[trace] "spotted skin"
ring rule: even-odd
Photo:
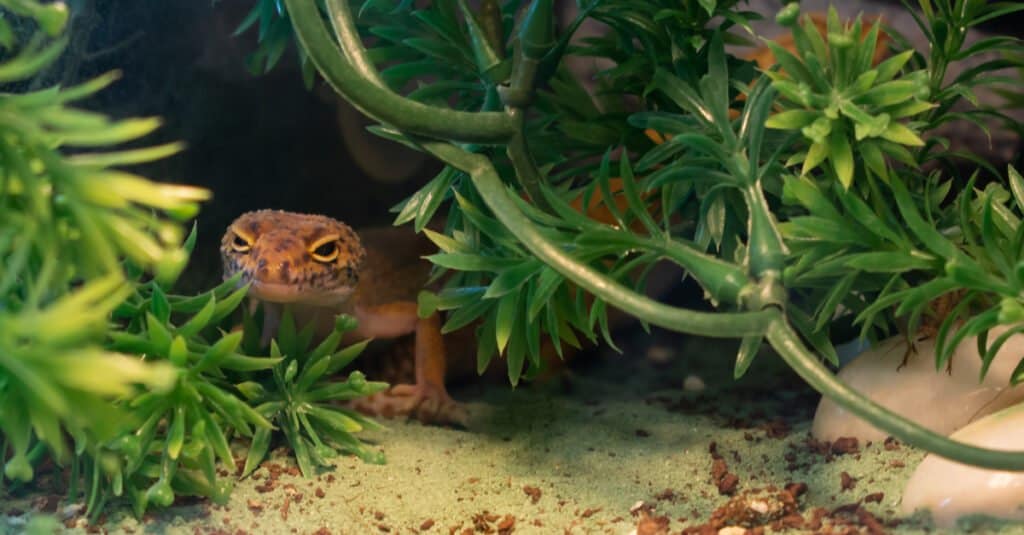
[[[241,283],[250,283],[249,298],[264,305],[264,344],[275,332],[283,304],[289,304],[300,327],[312,321],[319,336],[325,336],[331,331],[336,314],[347,313],[356,317],[359,325],[347,340],[396,338],[412,334],[414,339],[414,370],[412,383],[397,384],[387,391],[355,404],[359,409],[372,414],[387,416],[414,416],[424,422],[465,424],[469,413],[448,395],[444,383],[446,368],[445,350],[437,314],[424,319],[417,316],[416,294],[427,284],[431,264],[421,257],[431,253],[429,242],[412,233],[396,233],[391,229],[371,230],[358,234],[346,224],[326,216],[271,210],[244,213],[230,225],[222,238],[221,251],[225,279],[241,272]]]
[[[351,292],[357,287],[366,252],[356,232],[344,223],[325,216],[270,210],[261,210],[243,214],[230,225],[221,242],[221,254],[226,278],[242,272],[241,282],[255,285],[255,296],[260,297],[259,286],[280,286],[286,293],[274,301],[313,304],[322,302],[325,295]],[[338,253],[330,261],[319,261],[311,254],[315,246],[322,243],[324,238],[330,238]]]

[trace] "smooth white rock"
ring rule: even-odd
[[[976,338],[967,338],[957,348],[952,357],[952,375],[943,370],[936,371],[934,362],[935,338],[916,343],[916,353],[912,354],[906,366],[896,371],[908,347],[903,336],[891,338],[864,352],[839,371],[838,378],[881,405],[938,433],[947,435],[969,423],[1024,399],[1024,384],[1009,388],[1009,377],[1024,353],[1024,335],[1014,335],[1005,343],[997,354],[983,382],[979,382],[981,361],[977,351]],[[817,408],[811,432],[819,440],[834,440],[840,437],[856,437],[862,442],[883,440],[887,435],[824,397]],[[989,344],[1008,327],[1001,326],[991,329],[988,338]]]
[[[903,493],[901,508],[903,513],[909,514],[918,509],[929,509],[938,528],[951,528],[961,516],[980,514],[1010,520],[1024,520],[1024,473],[980,469],[928,454],[920,464],[908,481]],[[1024,404],[1018,404],[975,421],[951,435],[953,439],[975,445],[998,450],[1024,450]]]

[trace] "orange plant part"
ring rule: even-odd
[[[769,46],[763,45],[743,57],[748,60],[754,61],[760,69],[767,70],[776,64],[776,59]],[[871,64],[876,65],[888,56],[888,46],[891,39],[884,31],[880,30],[878,34],[874,55]],[[812,13],[808,15],[823,38],[827,38],[827,16],[822,13]],[[778,45],[790,52],[796,54],[796,45],[792,33],[787,33],[774,40]],[[869,33],[873,24],[881,17],[865,17],[860,39],[865,38]]]

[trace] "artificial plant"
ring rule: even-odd
[[[29,0],[0,0],[0,83],[13,91],[0,93],[0,464],[0,494],[33,481],[41,470],[52,471],[69,487],[69,500],[82,500],[93,518],[113,499],[126,499],[140,515],[151,505],[168,506],[180,495],[199,495],[221,500],[227,496],[231,480],[217,475],[216,461],[234,468],[236,452],[230,443],[236,439],[250,469],[264,459],[276,431],[282,431],[307,474],[341,451],[380,463],[382,456],[352,435],[374,423],[332,403],[377,392],[386,385],[368,382],[357,371],[341,382],[324,376],[341,370],[359,354],[362,346],[339,348],[340,333],[353,326],[339,319],[337,332],[313,349],[292,339],[270,348],[270,357],[249,341],[261,339],[252,321],[241,331],[228,333],[248,289],[234,279],[198,296],[173,295],[169,290],[187,262],[196,238],[194,231],[186,239],[183,223],[195,216],[209,192],[201,188],[155,182],[119,168],[169,156],[182,149],[181,143],[119,150],[115,146],[141,138],[161,125],[159,118],[112,120],[103,114],[71,106],[103,89],[118,78],[116,71],[75,86],[26,91],[27,82],[59,58],[66,45],[67,5]]]
[[[246,24],[259,22],[260,40],[273,46],[253,58],[269,69],[286,48],[289,22],[309,81],[311,65],[341,96],[381,124],[374,131],[433,155],[448,166],[400,207],[396,223],[413,223],[440,247],[431,260],[451,275],[444,290],[421,297],[421,308],[449,310],[447,329],[481,318],[479,365],[504,354],[512,383],[540,366],[540,337],[572,343],[577,335],[608,337],[606,311],[609,304],[647,323],[698,335],[741,339],[734,372],[741,376],[765,340],[813,387],[890,435],[948,458],[991,468],[1024,470],[1024,452],[993,451],[950,441],[871,402],[836,379],[824,360],[835,361],[836,326],[859,327],[863,336],[875,338],[903,329],[913,335],[935,299],[948,293],[967,296],[940,322],[937,367],[960,339],[1004,323],[1021,332],[1024,268],[1021,225],[1024,185],[1015,170],[978,169],[989,184],[984,188],[950,164],[974,157],[948,151],[938,126],[963,119],[985,129],[995,120],[1020,128],[995,108],[977,103],[976,90],[983,87],[1014,95],[1020,78],[998,74],[1006,67],[1019,66],[1018,39],[998,35],[964,47],[967,28],[1024,8],[1018,4],[972,0],[905,2],[930,44],[927,56],[910,49],[905,38],[879,22],[843,21],[831,10],[822,31],[791,2],[776,17],[793,32],[793,51],[771,44],[777,65],[763,70],[727,51],[724,43],[750,37],[749,21],[758,16],[741,10],[737,1],[579,0],[577,18],[556,31],[554,2],[436,0],[423,8],[411,1],[259,0]],[[700,284],[716,312],[674,308],[642,295],[643,270],[662,258],[678,264]],[[569,66],[575,56],[611,60],[589,87]],[[608,26],[605,35],[573,41],[573,32],[589,18]],[[580,214],[576,207],[599,198],[612,219],[606,223]],[[444,234],[422,229],[446,202],[449,206]],[[984,53],[997,55],[948,79],[949,67]],[[1004,340],[979,337],[988,360]],[[884,32],[888,58],[878,61],[879,40]]]

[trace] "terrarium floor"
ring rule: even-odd
[[[927,525],[920,516],[908,518],[897,515],[900,490],[923,454],[902,444],[861,444],[853,453],[827,453],[807,435],[817,396],[779,368],[780,364],[769,354],[761,355],[743,382],[732,382],[728,366],[733,346],[728,342],[670,338],[666,345],[654,337],[634,336],[624,356],[602,355],[563,378],[512,390],[506,385],[470,385],[454,390],[454,396],[468,401],[474,416],[468,429],[460,430],[385,420],[389,430],[368,434],[387,455],[387,465],[369,465],[349,456],[338,459],[336,468],[309,479],[302,478],[282,450],[251,477],[239,482],[227,506],[198,503],[173,507],[138,520],[123,511],[113,511],[99,528],[109,533],[464,533],[632,533],[647,509],[651,518],[667,517],[671,534],[708,523],[712,513],[730,500],[712,480],[713,450],[737,478],[734,496],[771,485],[806,484],[806,491],[798,500],[800,512],[807,521],[826,513],[822,526],[854,526],[864,533],[874,517],[888,533],[926,533]],[[45,500],[31,495],[9,499],[3,509],[28,511]],[[701,393],[685,392],[682,387],[686,375],[699,376],[708,387]],[[987,533],[1024,533],[1024,525],[989,524],[981,528]],[[15,532],[22,516],[0,523]],[[71,532],[85,531],[84,523],[70,519]],[[816,531],[813,523],[793,532]],[[871,516],[855,511],[858,501]]]

